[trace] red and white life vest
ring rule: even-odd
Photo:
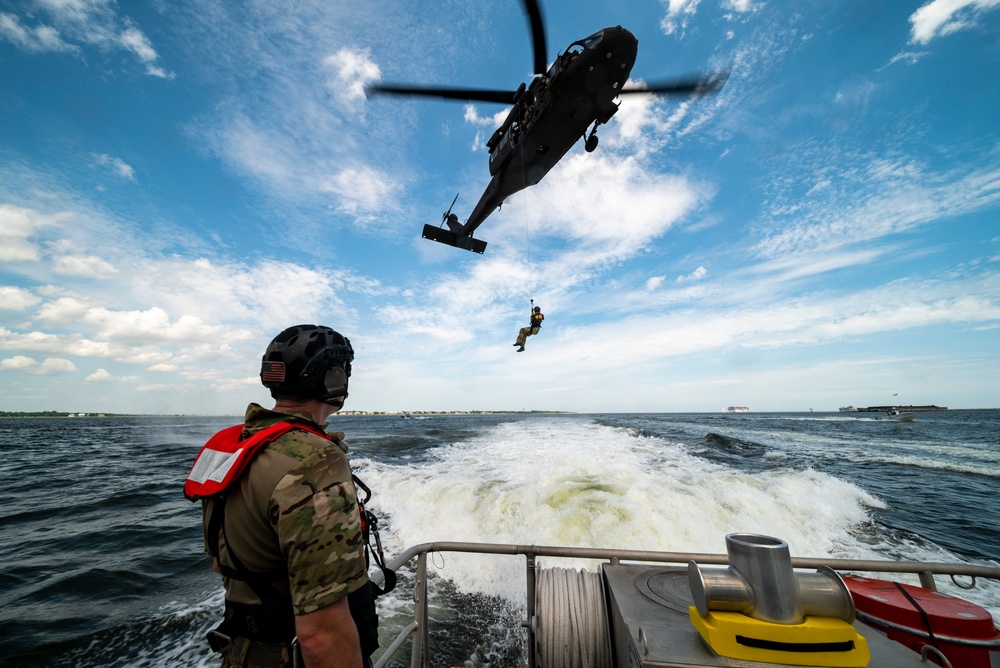
[[[301,423],[281,422],[254,433],[244,440],[239,440],[245,425],[240,424],[224,429],[213,436],[200,451],[184,484],[184,495],[192,501],[215,496],[223,492],[238,479],[261,450],[276,439],[294,429],[300,429],[330,440],[322,431]]]

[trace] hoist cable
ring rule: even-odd
[[[522,217],[526,239],[525,244],[527,261],[528,277],[528,290],[531,303],[533,303],[533,281],[531,255],[531,243],[527,212],[528,205],[527,200],[528,196],[526,192],[525,150],[524,141],[519,142],[519,148],[521,155],[521,165],[522,187]],[[520,100],[515,101],[519,108],[518,113],[520,134],[525,133],[523,111]]]

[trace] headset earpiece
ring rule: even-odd
[[[324,379],[324,385],[327,395],[327,400],[338,398],[345,398],[347,394],[348,375],[345,369],[338,364],[333,364],[327,370]]]

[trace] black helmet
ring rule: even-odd
[[[272,396],[287,395],[315,399],[340,407],[348,394],[347,389],[354,352],[348,339],[331,328],[307,324],[289,327],[275,337],[268,346],[262,360],[260,376],[262,384],[271,390]]]
[[[535,306],[533,310],[535,313],[539,313],[541,311],[540,307],[536,306]]]

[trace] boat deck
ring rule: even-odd
[[[610,618],[617,616],[619,624],[610,619],[608,633],[617,668],[713,668],[721,665],[731,668],[760,668],[776,664],[719,657],[707,647],[688,617],[688,608],[694,604],[687,582],[687,565],[692,561],[700,565],[729,565],[727,554],[641,551],[506,544],[438,542],[412,546],[388,565],[396,571],[415,560],[414,617],[377,659],[375,668],[385,668],[407,640],[411,640],[411,668],[428,668],[433,664],[429,636],[427,559],[432,552],[503,555],[525,559],[526,607],[528,617],[521,622],[530,648],[536,648],[536,631],[545,612],[537,610],[538,557],[553,558],[600,560]],[[792,557],[793,569],[829,568],[838,572],[860,574],[916,574],[922,587],[936,592],[936,577],[948,576],[964,589],[974,588],[978,578],[1000,580],[1000,567],[961,563],[937,563]],[[872,668],[905,668],[941,665],[922,660],[919,654],[889,639],[878,630],[856,620],[853,625],[870,646]],[[548,668],[534,649],[528,652],[527,668]],[[991,668],[1000,668],[997,650],[989,652]],[[372,577],[380,585],[381,573]],[[1000,649],[1000,644],[993,643],[989,649]],[[682,579],[672,576],[683,573]],[[672,579],[674,584],[662,584]]]

